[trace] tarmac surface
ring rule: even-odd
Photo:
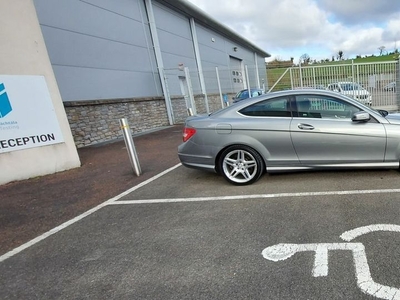
[[[177,125],[135,136],[134,142],[142,172],[142,176],[136,176],[130,163],[128,153],[123,140],[107,144],[77,149],[81,162],[81,167],[66,171],[21,181],[13,182],[0,186],[0,255],[5,253],[19,246],[107,200],[179,163],[179,159],[177,155],[177,146],[182,142],[182,125]]]
[[[0,187],[0,225],[1,251],[6,254],[0,255],[0,299],[164,299],[305,299],[309,300],[332,299],[399,299],[400,295],[400,215],[400,179],[398,170],[364,170],[301,172],[263,175],[255,184],[244,186],[233,186],[216,173],[201,171],[180,166],[176,148],[181,142],[182,126],[176,126],[133,137],[143,173],[139,178],[133,174],[124,142],[78,149],[83,167],[61,173],[8,184]]]

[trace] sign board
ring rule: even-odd
[[[0,153],[8,152],[60,143],[64,141],[44,76],[0,75]]]

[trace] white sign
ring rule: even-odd
[[[301,244],[292,244],[282,243],[265,248],[262,252],[263,257],[268,260],[275,261],[285,260],[299,252],[310,251],[315,252],[314,267],[311,274],[315,277],[328,276],[328,250],[335,250],[352,251],[357,280],[358,287],[365,293],[378,298],[391,300],[394,299],[400,299],[400,289],[380,284],[374,281],[371,276],[364,245],[360,243],[354,242],[349,243],[352,239],[367,233],[379,231],[400,232],[400,226],[389,224],[376,224],[362,227],[360,227],[346,232],[341,235],[342,240],[348,241],[348,243],[323,243]]]
[[[8,152],[59,143],[64,141],[51,99],[44,76],[0,75],[0,153]]]

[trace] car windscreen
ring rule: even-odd
[[[359,85],[354,83],[355,84],[351,83],[345,83],[347,84],[342,84],[341,86],[344,91],[360,90],[364,89]]]

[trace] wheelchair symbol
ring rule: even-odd
[[[352,251],[357,281],[357,286],[365,293],[381,299],[390,299],[388,300],[400,299],[400,289],[384,285],[374,282],[371,276],[363,243],[350,242],[352,243],[321,243],[299,244],[289,244],[285,243],[277,244],[266,248],[261,252],[264,258],[275,262],[287,259],[294,255],[296,252],[315,251],[314,266],[312,272],[313,277],[328,276],[328,250],[347,250]],[[359,236],[372,232],[379,231],[400,232],[400,225],[376,224],[357,228],[346,232],[340,236],[343,240],[348,242]]]

